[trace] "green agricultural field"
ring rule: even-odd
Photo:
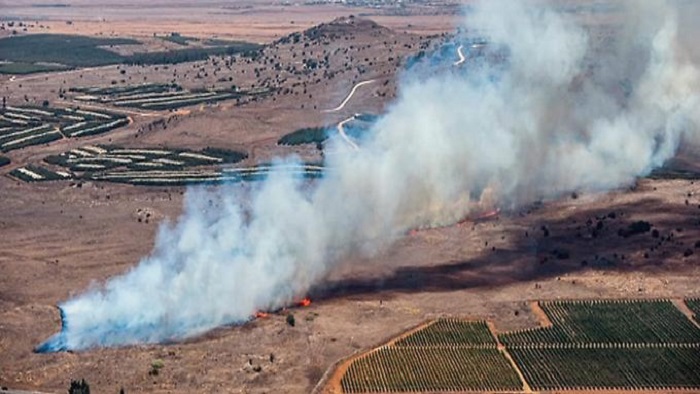
[[[618,348],[614,347],[604,348],[546,348],[528,347],[509,349],[509,353],[513,356],[527,381],[534,390],[541,391],[576,389],[629,389],[640,390],[651,389],[658,390],[676,388],[700,389],[700,345],[689,347],[638,347]]]
[[[657,390],[700,389],[700,329],[669,300],[597,300],[593,301],[556,301],[539,303],[553,325],[549,327],[503,333],[495,339],[485,322],[454,319],[439,319],[423,328],[352,361],[341,379],[341,388],[345,393],[368,392],[497,391],[521,391],[523,387],[508,357],[517,365],[526,384],[535,391],[592,390]],[[700,312],[700,299],[685,300],[688,307],[696,313]]]
[[[700,329],[669,300],[623,300],[619,301],[598,300],[594,301],[562,301],[544,302],[539,303],[552,323],[550,327],[500,334],[499,338],[518,365],[528,383],[536,390],[594,389],[623,389],[627,390],[700,388],[700,376],[697,372],[700,365]]]
[[[69,66],[54,64],[32,63],[12,62],[7,63],[0,63],[0,74],[10,74],[21,75],[44,72],[64,71],[71,68]]]
[[[8,37],[0,39],[0,60],[24,63],[55,63],[73,67],[81,67],[98,66],[119,63],[123,62],[124,58],[116,53],[103,48],[116,45],[139,44],[136,40],[116,38],[99,38],[83,36],[52,34],[33,34],[29,35]]]
[[[352,362],[341,380],[341,387],[345,393],[374,392],[490,391],[520,391],[523,387],[515,370],[502,352],[497,349],[497,342],[484,321],[473,322],[456,319],[439,319],[425,327],[397,341],[392,345],[386,346],[361,357]]]
[[[689,299],[685,300],[685,302],[689,309],[693,312],[693,316],[694,320],[698,323],[700,323],[700,298],[696,298],[694,299]]]
[[[424,392],[447,391],[486,391],[490,392],[507,391],[521,391],[523,387],[515,371],[502,352],[496,349],[409,347],[383,347],[354,361],[349,367],[341,381],[341,387],[345,393],[386,392]]]
[[[240,53],[253,53],[261,48],[259,44],[232,41],[206,47],[178,49],[160,52],[138,53],[124,56],[109,50],[110,47],[121,45],[139,45],[139,41],[122,38],[103,38],[73,35],[53,34],[33,34],[7,37],[0,39],[0,61],[7,62],[0,66],[0,72],[18,74],[24,74],[33,72],[54,71],[68,68],[104,66],[114,64],[133,64],[140,65],[163,64],[173,64],[192,61],[206,60],[211,56],[234,55]]]
[[[219,46],[179,49],[162,52],[136,53],[130,56],[123,58],[123,63],[138,65],[169,64],[176,64],[180,63],[205,60],[212,56],[220,56],[253,53],[262,47],[258,44],[243,42],[231,42],[224,46]]]
[[[440,319],[426,327],[396,342],[395,345],[400,347],[405,346],[471,346],[496,348],[497,344],[496,340],[491,333],[485,321],[474,322],[457,319]]]
[[[564,301],[544,302],[539,304],[553,323],[553,327],[539,328],[503,334],[499,336],[500,341],[507,345],[515,345],[541,343],[700,343],[700,330],[668,300],[656,300],[652,301]]]

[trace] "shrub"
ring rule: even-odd
[[[88,383],[83,379],[79,381],[73,380],[68,391],[69,394],[90,394],[90,389]]]
[[[291,313],[289,313],[286,318],[286,323],[291,326],[294,327],[295,325],[295,318],[293,314]]]
[[[622,229],[619,231],[619,235],[626,238],[634,235],[646,233],[651,230],[651,223],[644,221],[636,221],[638,222],[631,223],[626,229]]]
[[[155,376],[159,375],[159,371],[164,367],[164,362],[160,359],[155,359],[151,364],[151,368],[149,371],[149,375],[154,376]]]

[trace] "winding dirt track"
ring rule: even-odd
[[[355,119],[355,115],[352,116],[342,121],[337,125],[337,129],[342,138],[352,147],[356,150],[360,150],[357,144],[345,133],[344,126],[347,123]]]
[[[466,58],[464,54],[463,53],[463,45],[460,45],[457,49],[457,53],[459,57],[459,60],[454,63],[455,66],[457,66],[465,62]]]
[[[344,100],[338,107],[331,109],[324,110],[321,112],[326,113],[336,112],[342,110],[347,103],[348,103],[355,93],[359,87],[363,86],[364,85],[372,83],[376,81],[375,79],[371,79],[371,80],[362,81],[356,84],[352,89],[348,95]]]

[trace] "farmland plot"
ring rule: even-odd
[[[244,160],[247,156],[245,153],[217,148],[207,148],[199,151],[165,148],[129,148],[101,145],[88,145],[56,155],[45,157],[44,163],[59,167],[74,178],[79,179],[151,186],[171,186],[210,183],[253,181],[263,179],[273,172],[283,172],[306,178],[316,178],[322,176],[324,169],[323,165],[311,163],[276,165],[265,163],[249,167],[226,167]]]
[[[8,106],[0,110],[0,150],[5,152],[30,146],[42,144],[65,138],[75,138],[104,133],[126,125],[130,122],[125,116],[99,111],[88,111],[72,108],[31,107],[27,106],[19,107]]]
[[[600,389],[651,390],[700,388],[700,329],[668,300],[596,300],[592,301],[556,301],[539,303],[551,322],[553,326],[500,334],[499,338],[513,358],[529,384],[534,390],[585,390]]]
[[[381,348],[353,362],[341,380],[341,387],[345,393],[382,392],[481,391],[522,391],[522,385],[515,371],[501,352],[497,349],[447,348],[390,346]]]
[[[689,299],[685,300],[685,302],[688,307],[693,313],[693,318],[696,322],[700,324],[700,298],[697,298],[693,299]]]
[[[533,389],[540,391],[575,389],[629,389],[642,390],[647,389],[700,388],[700,374],[698,370],[700,363],[700,345],[689,346],[674,347],[582,348],[551,348],[521,347],[509,350],[527,380]]]
[[[122,107],[129,107],[147,110],[171,110],[193,105],[214,103],[220,101],[269,93],[268,90],[253,90],[249,91],[231,90],[211,90],[189,91],[176,84],[144,84],[139,85],[120,87],[81,87],[69,89],[70,91],[78,94],[74,99],[80,101],[107,104]]]
[[[100,172],[113,169],[140,171],[147,170],[180,170],[186,167],[207,166],[236,163],[246,158],[245,153],[218,149],[206,149],[197,152],[179,149],[155,148],[124,148],[116,146],[92,146],[88,145],[53,156],[49,156],[44,159],[46,163],[63,167],[74,172]]]
[[[135,171],[109,171],[102,173],[93,173],[88,175],[89,179],[96,180],[147,186],[175,186],[210,183],[230,183],[256,181],[264,179],[273,172],[284,172],[298,177],[309,178],[317,178],[323,175],[323,168],[314,164],[303,164],[296,166],[275,166],[262,164],[250,167],[203,169],[159,170],[148,169],[150,162],[140,163],[145,170]]]
[[[340,379],[340,387],[345,393],[376,392],[474,391],[518,391],[524,389],[520,379],[535,391],[596,390],[700,390],[700,329],[669,300],[595,300],[591,301],[553,301],[539,303],[553,325],[548,327],[504,333],[494,338],[485,322],[472,322],[455,319],[440,319],[415,332],[352,360]],[[700,310],[700,299],[688,299],[685,304],[697,315]],[[508,356],[517,367],[521,375],[512,366]]]
[[[700,343],[700,330],[695,326],[668,300],[636,301],[623,300],[619,301],[597,300],[593,301],[556,301],[539,303],[554,326],[550,327],[523,330],[499,335],[501,342],[507,345],[514,345],[541,343]]]
[[[440,319],[407,336],[358,358],[351,363],[341,380],[341,387],[345,393],[376,392],[468,391],[518,391],[523,389],[523,385],[505,355],[497,347],[497,342],[484,321],[473,322],[456,319]]]
[[[485,321],[474,322],[457,319],[439,319],[426,327],[396,342],[396,346],[467,346],[496,348],[497,344],[496,340],[491,333]]]
[[[29,165],[24,167],[18,168],[10,172],[10,175],[26,182],[31,182],[48,181],[70,179],[73,175],[64,171],[53,171],[41,166]]]

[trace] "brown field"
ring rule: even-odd
[[[446,10],[440,6],[442,2],[434,2],[435,7],[419,7],[409,10],[408,16],[398,15],[384,10],[336,5],[282,5],[278,2],[259,0],[229,2],[217,1],[206,1],[193,4],[186,2],[149,2],[147,6],[140,2],[127,1],[117,5],[109,0],[88,1],[70,0],[59,3],[72,5],[68,7],[34,7],[35,1],[20,1],[3,4],[3,12],[6,17],[38,22],[36,28],[30,28],[29,32],[44,32],[89,35],[144,36],[174,32],[197,37],[235,38],[257,42],[268,42],[283,35],[308,28],[339,17],[352,15],[368,17],[385,26],[401,31],[419,34],[438,34],[452,30],[458,17],[452,8]]]
[[[44,32],[143,37],[177,31],[185,35],[271,42],[283,35],[343,16],[364,14],[385,27],[374,37],[362,22],[342,32],[351,36],[353,67],[345,71],[341,60],[332,67],[339,75],[329,81],[306,75],[275,84],[290,91],[237,107],[231,100],[177,111],[132,113],[133,124],[109,133],[77,140],[64,140],[11,152],[12,165],[0,168],[0,387],[46,392],[65,392],[73,379],[86,379],[95,393],[140,392],[171,393],[311,393],[329,368],[349,355],[366,351],[429,319],[447,315],[490,321],[503,331],[539,326],[543,318],[529,307],[534,300],[593,298],[675,298],[700,297],[700,250],[694,246],[700,239],[700,183],[686,180],[639,180],[636,187],[546,202],[481,221],[416,232],[373,258],[350,257],[329,276],[327,283],[313,291],[310,307],[295,309],[296,327],[287,326],[284,316],[275,314],[240,326],[219,328],[205,335],[181,343],[36,355],[31,349],[61,328],[57,304],[132,267],[151,250],[158,224],[180,215],[185,187],[138,187],[106,183],[51,182],[28,184],[5,175],[13,169],[86,144],[117,144],[132,147],[218,147],[244,150],[250,154],[245,164],[266,161],[277,155],[295,153],[312,160],[320,157],[314,146],[282,147],[275,144],[279,137],[298,128],[336,123],[357,112],[379,113],[397,94],[397,69],[388,56],[404,57],[417,51],[421,43],[436,44],[440,39],[427,36],[451,30],[456,15],[421,9],[408,16],[388,15],[377,11],[336,6],[290,6],[250,4],[251,8],[222,9],[220,4],[192,10],[184,5],[158,13],[154,20],[143,20],[144,10],[135,6],[95,13],[100,3],[84,0],[69,8],[42,8]],[[186,88],[231,86],[250,87],[275,74],[268,69],[255,76],[259,63],[238,63],[230,70],[208,61],[168,66],[111,66],[58,73],[0,78],[0,90],[12,105],[50,101],[52,105],[72,105],[71,97],[58,99],[59,88],[147,82],[167,82],[173,79]],[[656,241],[647,234],[622,239],[616,231],[639,219],[648,221],[663,234],[673,234],[673,240],[650,252]],[[37,9],[25,1],[0,4],[7,15],[37,19]],[[595,239],[577,227],[611,212],[618,214]],[[265,55],[288,65],[297,61],[290,53],[304,49],[281,44],[266,49]],[[362,87],[342,112],[321,113],[339,104],[356,82],[377,78],[375,83]],[[688,146],[673,165],[697,169],[699,148]],[[319,52],[349,46],[347,41],[306,49]],[[152,361],[160,358],[165,365],[156,377],[148,374]],[[565,248],[571,257],[559,260],[550,252]],[[552,235],[544,237],[540,227],[547,226]],[[365,65],[369,71],[359,74],[356,65]],[[163,118],[167,126],[152,123]],[[138,220],[150,212],[149,221]],[[683,257],[688,248],[695,254]]]

